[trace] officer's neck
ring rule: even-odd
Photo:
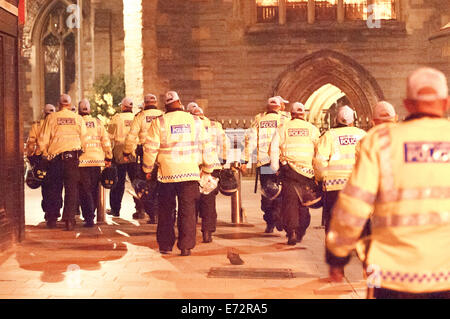
[[[441,118],[441,116],[435,114],[423,113],[413,113],[415,114],[411,114],[404,120],[407,121],[418,119],[420,119],[426,117],[437,118]]]
[[[166,108],[166,113],[169,113],[179,111],[183,111],[184,113],[184,109],[179,107],[175,107],[177,108]]]
[[[148,105],[150,106],[146,106],[145,105],[144,110],[157,109],[157,107],[153,105]]]

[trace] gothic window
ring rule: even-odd
[[[45,103],[55,104],[59,97],[63,93],[68,93],[75,81],[75,36],[72,28],[68,27],[66,22],[70,14],[66,9],[66,5],[60,2],[53,7],[49,14],[44,26],[41,39],[42,49],[42,59],[44,74]]]

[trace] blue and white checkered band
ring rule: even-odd
[[[87,122],[86,123],[86,127],[89,128],[95,128],[95,122],[91,121]]]
[[[343,136],[339,136],[339,141],[340,145],[356,145],[357,143],[357,138],[355,136],[351,135],[345,135]]]
[[[450,142],[409,142],[404,144],[405,160],[406,163],[450,163]]]
[[[277,121],[275,120],[271,121],[261,121],[260,124],[260,128],[277,128]]]
[[[175,125],[171,126],[171,134],[190,134],[191,132],[191,128],[190,124],[182,124],[178,125]]]

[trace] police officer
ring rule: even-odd
[[[291,103],[290,102],[282,97],[280,96],[276,96],[280,101],[281,107],[280,111],[282,115],[289,119],[291,118],[291,113],[288,111],[286,111],[287,107],[286,103],[287,104]]]
[[[177,244],[182,256],[189,256],[196,243],[196,202],[200,196],[199,189],[199,181],[202,174],[211,174],[215,166],[211,154],[210,142],[200,119],[196,118],[184,110],[177,92],[169,91],[166,95],[166,113],[152,121],[144,148],[144,159],[143,170],[147,174],[147,178],[151,178],[151,173],[157,161],[158,164],[159,198],[159,211],[157,231],[157,239],[159,247],[161,253],[169,253],[175,243],[175,235],[174,228],[176,203],[178,199],[178,240]]]
[[[447,81],[443,72],[430,68],[421,68],[409,75],[407,83],[407,97],[403,104],[410,114],[403,123],[387,126],[383,125],[373,128],[364,139],[361,146],[361,153],[350,179],[341,193],[334,209],[329,232],[327,236],[327,262],[330,266],[330,275],[332,280],[341,281],[344,275],[343,268],[348,262],[350,253],[354,249],[366,220],[373,211],[373,226],[369,249],[364,249],[366,255],[362,257],[369,272],[368,281],[374,289],[374,298],[450,298],[449,270],[450,266],[450,221],[449,217],[450,205],[449,197],[450,185],[450,123],[444,116],[450,105]]]
[[[323,209],[323,217],[325,225],[325,231],[328,232],[331,210],[337,199],[339,191],[343,189],[352,171],[355,162],[356,146],[359,141],[367,134],[362,130],[354,126],[354,111],[348,106],[343,106],[338,110],[337,121],[337,128],[330,129],[320,138],[313,163],[316,180],[322,182],[325,193],[325,199]]]
[[[212,242],[212,235],[216,230],[217,219],[216,202],[216,197],[218,193],[218,187],[208,194],[201,193],[198,203],[198,208],[199,214],[202,219],[202,224],[201,229],[204,243],[208,243]],[[214,166],[212,174],[213,177],[218,178],[222,166],[217,155],[216,136],[210,120],[205,116],[201,107],[195,102],[192,102],[187,105],[186,110],[196,117],[201,120],[212,146],[211,153],[214,159]]]
[[[125,144],[123,152],[124,160],[131,161],[130,155],[136,152],[138,166],[138,170],[142,170],[143,156],[143,145],[146,139],[150,125],[153,119],[163,114],[163,112],[157,109],[157,100],[156,96],[152,94],[149,94],[144,97],[144,105],[143,110],[136,115],[133,121],[129,132],[125,140]],[[155,224],[158,210],[156,193],[150,195],[152,198],[143,202],[144,208],[141,203],[135,203],[139,210],[133,214],[133,218],[137,219],[144,218],[144,209],[150,218],[148,222],[150,224]],[[154,167],[153,178],[156,179],[157,167]]]
[[[79,112],[86,124],[87,133],[86,136],[85,152],[80,157],[79,163],[80,171],[80,202],[85,223],[85,227],[94,227],[95,212],[98,202],[98,190],[101,172],[101,167],[110,167],[112,160],[112,152],[110,140],[106,131],[103,125],[99,119],[94,118],[90,115],[91,111],[90,103],[87,99],[83,99],[79,104]]]
[[[397,115],[393,106],[389,102],[383,101],[379,101],[374,107],[372,113],[372,126],[386,125],[387,126],[395,124],[397,121]],[[371,232],[371,223],[370,218],[367,222],[361,235],[362,238],[369,236]],[[356,149],[356,160],[359,158],[361,146],[361,142],[365,139],[364,138],[358,142]]]
[[[71,111],[71,99],[69,95],[63,94],[59,101],[60,111],[48,115],[38,139],[39,154],[42,154],[42,161],[46,162],[49,161],[49,170],[47,175],[48,187],[48,192],[44,197],[43,209],[46,214],[47,225],[50,229],[56,227],[56,221],[59,215],[59,211],[63,205],[62,198],[62,190],[64,186],[64,206],[62,219],[65,223],[65,230],[73,230],[75,225],[75,214],[78,208],[79,192],[78,185],[80,177],[79,172],[79,157],[84,147],[86,132],[86,126],[83,118],[79,115]]]
[[[292,120],[288,121],[277,132],[271,146],[271,159],[273,170],[278,170],[278,163],[281,163],[281,175],[283,183],[282,192],[282,205],[281,214],[283,226],[287,233],[288,241],[288,245],[294,245],[302,240],[310,223],[310,216],[309,209],[303,205],[300,201],[298,193],[298,188],[308,186],[314,184],[314,171],[312,166],[312,162],[320,135],[319,129],[305,120],[305,106],[301,103],[297,102],[293,104],[291,112]]]
[[[269,148],[277,129],[283,125],[287,118],[280,113],[281,107],[281,103],[280,99],[273,97],[268,100],[267,105],[267,112],[257,115],[251,126],[250,133],[245,135],[245,140],[243,164],[240,168],[245,175],[247,169],[247,165],[251,159],[251,155],[256,147],[257,153],[257,173],[260,177],[261,187],[264,188],[268,182],[276,179],[275,171],[270,168]],[[267,233],[272,233],[277,224],[277,229],[282,230],[279,214],[280,214],[281,198],[279,197],[273,200],[261,195],[261,208],[264,213],[263,217],[267,225],[265,231]]]
[[[117,185],[110,191],[110,202],[111,210],[107,210],[107,214],[117,217],[120,217],[121,204],[125,189],[126,176],[128,172],[128,175],[131,182],[135,179],[137,172],[137,163],[124,158],[124,150],[126,137],[130,131],[134,119],[133,108],[133,101],[127,97],[121,101],[121,113],[117,113],[111,120],[110,124],[108,126],[108,131],[112,147],[114,161],[117,165],[118,181]],[[134,152],[130,155],[135,156]],[[137,202],[136,205],[138,207]]]
[[[46,104],[44,108],[44,115],[42,119],[38,121],[33,123],[26,143],[26,147],[27,157],[31,165],[34,166],[39,162],[39,156],[36,155],[37,149],[37,141],[42,127],[45,120],[49,114],[56,112],[55,106],[50,104]]]

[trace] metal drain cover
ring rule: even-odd
[[[294,276],[291,269],[267,268],[235,268],[219,267],[211,268],[208,274],[208,277],[213,278],[226,278],[249,279],[289,279],[294,278]]]

